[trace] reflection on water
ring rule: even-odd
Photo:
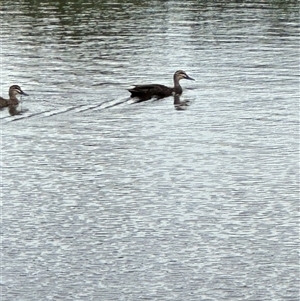
[[[11,116],[18,115],[19,115],[23,112],[22,111],[17,109],[17,106],[11,105],[8,107],[8,111]]]
[[[182,100],[180,100],[180,96],[178,95],[174,95],[174,108],[177,110],[186,110],[191,103],[189,100],[180,101]]]
[[[30,96],[23,98],[19,106],[1,110],[2,134],[2,255],[1,288],[4,301],[15,300],[185,300],[191,301],[206,300],[296,300],[298,296],[298,206],[298,138],[299,58],[298,25],[299,3],[295,1],[91,1],[2,1],[1,42],[2,59],[1,94],[5,96],[10,85],[17,82]],[[134,84],[153,82],[171,87],[174,70],[184,69],[196,78],[196,82],[184,81],[183,94],[135,103],[127,90]]]

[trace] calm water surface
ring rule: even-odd
[[[98,4],[73,1],[1,1],[1,95],[6,95],[9,85],[18,84],[31,96],[22,98],[21,115],[10,116],[7,110],[1,110],[2,232],[1,296],[3,301],[67,300],[170,300],[175,301],[256,300],[299,300],[299,266],[298,181],[299,21],[297,1],[240,2],[164,1],[102,1]],[[134,84],[151,83],[172,84],[172,73],[181,68],[197,81],[181,81],[184,91],[180,99],[152,100],[134,104],[126,90]]]

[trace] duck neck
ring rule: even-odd
[[[13,91],[9,91],[9,99],[16,100],[17,100],[16,93]]]
[[[174,80],[174,90],[176,94],[181,94],[182,92],[182,87],[180,86],[178,78],[174,75],[173,82]]]

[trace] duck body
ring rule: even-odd
[[[4,97],[0,97],[0,109],[8,106],[8,100],[3,98]]]
[[[6,99],[2,97],[0,97],[0,109],[4,108],[5,107],[14,107],[18,106],[19,102],[17,95],[22,95],[29,96],[17,85],[12,85],[9,89],[9,99]]]
[[[150,99],[152,96],[156,96],[159,98],[167,97],[172,95],[175,91],[175,89],[163,85],[157,84],[150,84],[146,85],[137,85],[132,89],[127,90],[131,93],[131,97],[145,97],[150,96]],[[183,93],[179,90],[179,94]]]
[[[194,79],[188,76],[185,71],[179,70],[174,73],[173,79],[174,83],[174,87],[169,87],[162,85],[158,84],[136,85],[135,84],[134,88],[127,90],[131,93],[131,97],[136,97],[140,99],[141,101],[149,99],[153,97],[161,98],[168,97],[172,95],[178,95],[182,94],[182,88],[178,82],[182,79],[194,80]]]

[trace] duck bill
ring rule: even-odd
[[[20,91],[21,93],[19,94],[26,96],[30,96],[28,94],[21,90]]]
[[[191,76],[186,75],[185,79],[190,80],[194,80],[196,79],[189,77]]]

